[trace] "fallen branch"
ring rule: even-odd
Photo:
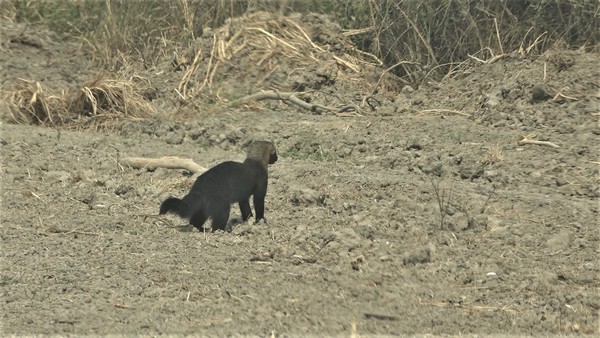
[[[555,148],[559,148],[561,147],[556,144],[548,141],[542,141],[532,140],[525,137],[522,140],[518,141],[518,144],[521,145],[529,144],[542,145],[549,146]]]
[[[194,174],[205,172],[207,169],[197,164],[191,159],[186,159],[175,157],[147,158],[127,157],[119,160],[119,164],[137,169],[145,168],[148,170],[152,171],[158,168],[177,169],[184,169]]]
[[[286,101],[308,110],[319,113],[324,112],[333,112],[338,114],[350,111],[358,111],[357,107],[352,105],[347,105],[340,108],[335,108],[322,105],[318,104],[312,104],[305,101],[296,96],[296,93],[290,92],[280,92],[271,90],[265,91],[264,90],[259,92],[245,97],[241,99],[242,102],[255,101],[259,101],[269,99]]]

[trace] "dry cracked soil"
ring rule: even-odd
[[[444,81],[376,96],[378,105],[359,114],[317,114],[275,101],[254,109],[247,106],[204,112],[196,105],[197,113],[179,119],[168,115],[124,122],[113,128],[90,130],[21,125],[5,121],[0,125],[1,185],[0,237],[2,241],[0,283],[2,335],[142,335],[273,336],[490,335],[599,335],[600,285],[598,210],[600,67],[599,54],[557,49],[541,55],[511,54]],[[240,222],[237,207],[232,208],[231,232],[198,231],[174,216],[157,216],[159,203],[169,196],[183,196],[195,178],[184,170],[127,168],[117,163],[124,156],[150,157],[179,156],[209,167],[227,160],[244,160],[246,146],[253,140],[271,140],[278,146],[279,161],[271,166],[266,208],[267,223]],[[73,53],[69,44],[48,37],[31,44],[6,33],[0,51],[0,85],[6,90],[20,78],[41,81],[48,87],[61,88],[81,81],[96,70]],[[159,111],[175,108],[176,92],[163,90],[173,98],[156,103]],[[354,90],[337,85],[329,95]],[[178,85],[160,80],[161,87]]]

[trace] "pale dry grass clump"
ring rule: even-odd
[[[130,80],[112,77],[104,73],[99,73],[85,83],[73,95],[64,90],[58,94],[54,94],[39,82],[21,79],[13,88],[7,90],[5,95],[9,121],[19,124],[29,124],[47,126],[64,126],[79,129],[93,129],[104,128],[116,125],[119,121],[145,118],[154,113],[153,105],[142,97],[140,85]]]
[[[366,81],[363,71],[380,67],[382,63],[376,56],[358,50],[344,34],[335,32],[315,31],[318,26],[309,22],[317,19],[296,13],[287,16],[280,14],[261,12],[257,12],[226,20],[224,25],[213,31],[211,51],[199,49],[190,61],[178,88],[178,92],[185,98],[192,97],[203,91],[213,91],[215,84],[220,83],[219,79],[225,76],[218,71],[228,72],[227,77],[234,76],[243,82],[247,72],[243,69],[236,70],[232,76],[230,67],[222,67],[233,64],[251,67],[260,71],[265,76],[255,84],[259,89],[262,83],[284,63],[300,70],[315,64],[331,64],[335,69],[327,69],[317,70],[332,76],[332,80],[346,80],[373,87],[377,84],[377,78],[371,84]],[[200,67],[204,62],[206,67]]]
[[[489,146],[485,155],[481,161],[484,164],[492,164],[500,162],[504,160],[504,155],[502,150],[502,146],[498,144],[490,146]]]
[[[53,94],[39,82],[20,79],[13,89],[8,91],[5,98],[5,101],[8,107],[8,116],[10,121],[20,124],[49,125],[58,125],[63,123],[66,115],[66,108],[67,104],[64,93],[57,95]]]
[[[122,120],[141,119],[147,117],[154,112],[154,107],[142,97],[140,83],[137,84],[130,80],[118,78],[113,78],[105,73],[99,73],[82,85],[75,96],[69,102],[68,109],[72,112],[77,112],[78,116],[77,123],[80,127],[91,127],[96,129],[113,125]]]

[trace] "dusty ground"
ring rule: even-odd
[[[600,72],[599,55],[557,49],[540,56],[514,54],[438,84],[376,97],[382,105],[359,116],[317,115],[272,101],[261,109],[229,109],[178,120],[166,116],[125,123],[113,129],[99,132],[17,125],[5,122],[0,125],[2,270],[0,276],[2,334],[107,334],[144,335],[175,334],[288,336],[293,335],[499,334],[520,335],[599,334],[600,286],[598,202]],[[266,209],[267,224],[235,224],[232,233],[201,233],[174,217],[156,217],[161,200],[169,196],[183,196],[194,181],[184,171],[160,169],[152,172],[120,167],[116,161],[123,156],[186,156],[205,166],[244,158],[244,146],[254,139],[272,140],[278,147],[280,159],[271,169]],[[72,46],[44,38],[38,46],[4,34],[0,54],[0,85],[6,90],[19,78],[37,80],[56,90],[81,81],[95,70],[74,54]],[[155,102],[158,111],[193,108],[176,106],[175,93],[164,90]],[[536,86],[560,92],[568,98],[536,96]],[[359,89],[338,84],[329,87],[332,94]],[[518,144],[523,137],[560,146]],[[178,84],[161,79],[152,79],[160,89]],[[442,226],[439,199],[445,212]],[[240,217],[235,207],[231,218]]]

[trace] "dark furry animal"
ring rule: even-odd
[[[252,215],[249,199],[252,195],[256,214],[256,222],[264,218],[264,203],[267,191],[268,179],[268,171],[267,166],[276,162],[278,158],[274,144],[266,141],[256,141],[249,146],[246,160],[242,163],[230,161],[224,162],[210,169],[197,178],[189,193],[182,199],[171,197],[162,202],[159,214],[173,213],[189,220],[190,224],[200,230],[208,218],[212,218],[212,230],[225,230],[230,213],[231,203],[239,203],[243,221],[247,221]]]

